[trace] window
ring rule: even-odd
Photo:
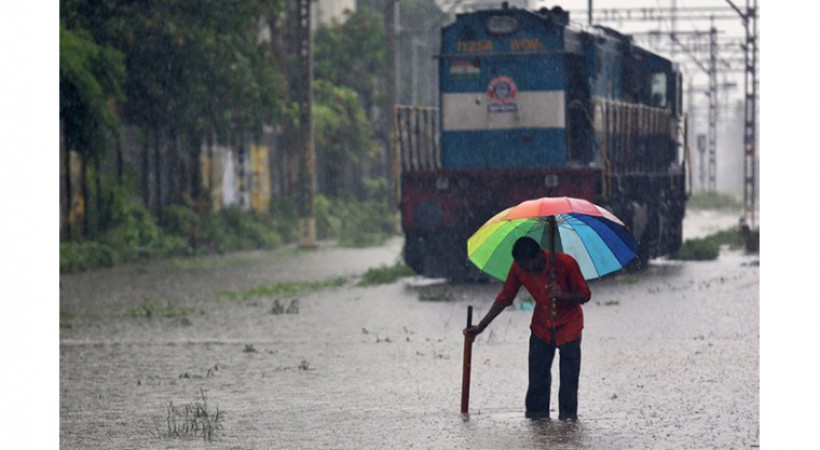
[[[650,98],[649,102],[651,106],[663,108],[667,106],[667,75],[663,72],[656,72],[651,75],[650,82]]]

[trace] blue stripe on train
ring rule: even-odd
[[[565,128],[553,129],[508,129],[504,130],[441,132],[441,156],[442,168],[450,170],[473,169],[543,168],[564,167],[567,161]]]

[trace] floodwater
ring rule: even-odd
[[[310,252],[292,249],[144,264],[61,277],[60,384],[60,447],[84,449],[179,448],[293,449],[342,448],[549,448],[553,449],[750,448],[759,446],[759,257],[725,249],[717,261],[685,262],[654,259],[645,272],[591,282],[592,300],[584,306],[586,322],[579,396],[579,422],[533,421],[523,418],[530,311],[514,308],[504,311],[473,345],[470,415],[460,415],[463,337],[467,306],[472,304],[479,319],[489,307],[501,284],[455,285],[409,277],[388,285],[355,287],[356,278],[369,268],[396,262],[402,243],[398,237],[375,249],[342,249],[328,244]],[[320,281],[340,276],[350,278],[346,284],[298,295],[298,313],[272,314],[275,301],[288,306],[295,297],[259,297],[243,301],[222,299],[217,293],[289,281]],[[211,416],[219,408],[220,426],[213,439],[168,436],[169,403],[178,407],[201,401],[204,394]],[[689,213],[684,228],[685,237],[704,235],[736,224],[737,214]],[[145,305],[163,306],[147,318]],[[554,383],[552,406],[556,405],[557,387]]]

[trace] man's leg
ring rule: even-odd
[[[559,347],[560,353],[559,367],[560,373],[560,383],[558,399],[559,401],[559,420],[577,420],[577,396],[581,362],[581,337],[571,342],[564,344]]]
[[[526,408],[526,416],[532,418],[549,417],[550,388],[551,384],[551,375],[550,371],[555,352],[555,347],[552,343],[548,343],[531,333],[529,352],[529,384],[525,400]]]

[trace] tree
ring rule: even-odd
[[[262,124],[273,122],[281,112],[279,97],[281,78],[266,47],[259,39],[259,22],[267,16],[277,14],[281,7],[280,0],[247,0],[228,2],[216,0],[167,0],[159,2],[101,0],[62,0],[60,17],[74,25],[92,30],[96,40],[116,48],[124,54],[128,75],[124,88],[128,101],[123,107],[124,120],[142,128],[145,136],[152,136],[156,173],[158,208],[162,208],[162,177],[159,171],[161,153],[165,151],[174,166],[169,178],[172,202],[187,194],[199,195],[199,151],[202,141],[215,135],[219,141],[229,143],[236,136],[252,138],[261,134]],[[180,153],[180,142],[188,151],[187,157]]]
[[[372,138],[368,122],[357,93],[347,87],[338,87],[325,80],[315,81],[316,103],[314,107],[314,116],[316,132],[317,174],[319,191],[329,197],[344,197],[352,194],[361,199],[365,193],[364,179],[366,166],[378,157],[378,148]]]
[[[82,165],[81,174],[81,189],[86,212],[89,206],[89,196],[87,182],[87,164],[93,162],[98,176],[100,169],[100,161],[117,137],[119,132],[120,123],[109,102],[123,99],[121,84],[125,74],[122,54],[113,48],[97,45],[89,33],[83,29],[67,30],[61,22],[60,27],[60,115],[64,132],[64,141],[67,149],[75,151],[80,155]],[[70,176],[70,168],[66,159],[67,184],[66,189],[70,206],[72,191]],[[83,217],[83,234],[87,233],[89,228],[87,212]],[[98,182],[97,197],[101,199]]]
[[[386,66],[387,51],[384,43],[386,39],[382,15],[369,9],[364,9],[354,13],[346,12],[347,17],[345,23],[340,23],[334,19],[330,26],[322,26],[315,33],[315,78],[328,81],[334,85],[348,87],[358,94],[369,119],[373,119],[372,108],[384,101],[386,94]]]

